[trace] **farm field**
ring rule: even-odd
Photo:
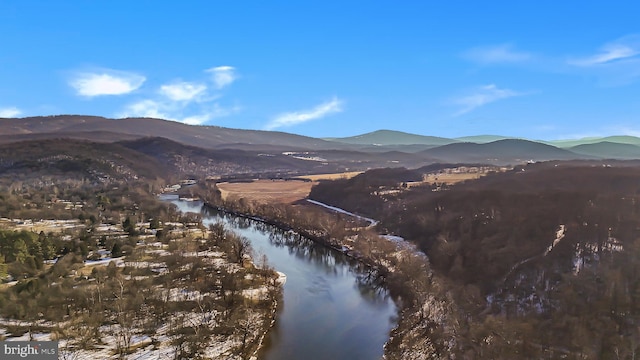
[[[295,177],[301,179],[307,179],[313,181],[325,180],[348,179],[360,174],[364,171],[355,171],[351,172],[336,173],[322,174],[307,175]]]
[[[251,201],[264,202],[268,202],[291,203],[307,197],[311,189],[315,182],[275,180],[256,180],[252,182],[232,183],[225,182],[216,184],[221,193],[223,199],[227,199],[230,197],[244,198]]]
[[[255,180],[251,182],[240,182],[232,183],[226,182],[218,183],[217,186],[221,193],[222,198],[226,200],[229,196],[233,197],[244,198],[251,201],[266,202],[291,203],[306,198],[311,190],[312,186],[316,185],[318,180],[332,180],[353,177],[363,172],[344,172],[346,173],[322,174],[308,175],[295,177],[297,180]],[[312,181],[302,181],[303,179]]]

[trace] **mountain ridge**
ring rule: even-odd
[[[383,129],[359,135],[349,137],[333,138],[323,138],[326,140],[344,143],[364,145],[413,145],[417,144],[428,145],[444,145],[450,143],[458,142],[458,140],[440,137],[420,135],[394,130]]]
[[[640,158],[640,146],[632,144],[610,142],[606,141],[590,144],[581,144],[567,149],[575,153],[599,157],[605,159],[636,159]]]
[[[425,162],[434,161],[456,162],[485,161],[489,159],[499,159],[499,163],[548,160],[607,158],[626,159],[640,159],[640,138],[626,135],[550,141],[519,139],[498,135],[483,135],[448,138],[415,134],[392,130],[379,130],[349,137],[333,138],[318,138],[276,131],[237,129],[207,125],[189,125],[174,121],[151,118],[135,118],[115,119],[86,115],[55,115],[9,119],[0,119],[0,144],[7,144],[19,141],[55,139],[71,139],[107,143],[126,141],[147,138],[164,138],[185,145],[206,149],[279,153],[294,151],[319,151],[336,150],[353,152],[354,159],[363,154],[399,152],[398,162],[402,162],[404,156],[414,164],[416,157],[423,156]]]
[[[282,132],[236,129],[213,126],[205,126],[189,125],[173,121],[153,118],[137,118],[111,119],[100,117],[76,115],[57,115],[48,117],[34,117],[15,119],[0,119],[0,136],[11,136],[18,135],[22,136],[22,140],[29,140],[30,136],[44,136],[36,134],[51,134],[53,138],[57,134],[73,133],[78,134],[101,131],[112,134],[122,134],[122,140],[130,140],[132,136],[143,137],[162,137],[182,143],[205,148],[215,148],[230,143],[239,143],[273,145],[284,145],[306,149],[348,148],[348,145],[341,146],[320,139]]]
[[[463,162],[467,161],[501,163],[504,164],[517,162],[534,161],[561,160],[590,159],[591,157],[587,155],[576,154],[568,150],[562,149],[549,145],[527,140],[517,139],[505,139],[492,142],[479,144],[475,143],[453,143],[419,152],[425,155],[449,162]]]

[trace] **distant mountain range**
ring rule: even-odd
[[[640,146],[626,143],[617,143],[609,141],[600,142],[589,144],[584,144],[578,145],[568,148],[572,153],[587,155],[601,158],[624,159],[640,159]]]
[[[561,140],[556,140],[545,142],[552,145],[564,148],[568,148],[578,146],[580,145],[595,144],[603,142],[612,143],[623,144],[627,144],[640,146],[640,138],[632,136],[623,136],[594,137],[577,139]]]
[[[514,138],[497,135],[482,135],[453,138],[434,137],[389,130],[380,130],[356,136],[340,138],[325,138],[324,140],[355,145],[375,146],[379,148],[392,148],[399,151],[412,152],[418,152],[440,160],[449,161],[466,161],[511,162],[553,160],[586,159],[640,159],[640,138],[632,136],[615,136],[545,141]]]
[[[383,146],[390,145],[446,145],[451,143],[458,142],[458,140],[431,136],[426,136],[391,130],[380,130],[352,137],[336,138],[325,138],[324,140],[348,144],[369,145]]]
[[[511,138],[497,135],[484,135],[450,138],[421,135],[389,130],[380,130],[356,136],[337,138],[315,138],[282,132],[234,129],[214,126],[194,126],[166,120],[145,118],[110,119],[94,116],[60,115],[54,116],[13,119],[0,119],[0,144],[8,144],[23,141],[41,141],[49,139],[66,139],[83,140],[99,143],[120,143],[126,147],[127,142],[152,138],[163,138],[171,141],[165,144],[155,140],[154,146],[176,148],[176,143],[187,147],[180,149],[194,156],[216,158],[224,157],[225,151],[235,151],[232,162],[251,164],[255,156],[262,155],[261,162],[265,163],[265,156],[290,156],[279,160],[271,159],[288,170],[300,160],[314,161],[327,169],[334,168],[366,169],[372,167],[407,166],[419,166],[436,162],[475,162],[501,164],[512,164],[531,161],[582,159],[640,159],[640,138],[629,136],[617,136],[547,141]],[[211,154],[193,150],[197,148],[216,152]],[[303,157],[294,153],[306,153]],[[257,169],[252,165],[247,168]]]
[[[577,154],[568,150],[562,149],[549,145],[526,140],[514,139],[504,139],[487,143],[478,144],[469,142],[465,143],[454,143],[426,150],[422,152],[428,156],[450,162],[470,162],[509,163],[520,163],[530,161],[560,160],[583,159],[591,158],[591,155]]]
[[[335,148],[335,145],[324,140],[281,132],[233,129],[213,126],[198,126],[188,125],[177,122],[158,119],[144,118],[110,119],[92,116],[62,115],[58,116],[35,117],[16,119],[0,119],[0,142],[14,142],[14,139],[26,140],[55,137],[62,138],[89,139],[93,141],[111,142],[146,137],[163,137],[181,143],[211,149],[239,144],[287,147],[305,149],[322,149]]]

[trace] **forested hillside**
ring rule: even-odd
[[[445,188],[425,186],[403,189],[402,181],[408,181],[407,170],[386,170],[388,174],[397,173],[395,186],[402,191],[381,194],[378,190],[390,183],[380,183],[376,172],[368,172],[352,179],[322,183],[312,191],[311,198],[379,219],[379,231],[397,234],[417,244],[429,257],[432,267],[443,280],[459,311],[461,326],[457,339],[457,349],[471,358],[524,358],[544,356],[578,358],[626,358],[638,350],[638,327],[640,319],[640,168],[637,163],[551,162],[518,167],[506,173],[498,173]]]
[[[0,340],[58,340],[61,359],[167,357],[184,359],[207,358],[246,359],[256,354],[275,315],[275,306],[280,293],[278,277],[267,265],[255,267],[250,260],[251,248],[247,240],[227,230],[220,224],[205,228],[197,214],[180,214],[176,207],[157,198],[164,188],[186,174],[170,161],[162,161],[158,153],[149,154],[117,144],[95,143],[81,140],[53,139],[0,146]],[[192,185],[182,183],[205,198],[216,196],[215,186],[203,182]]]

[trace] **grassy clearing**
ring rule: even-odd
[[[364,171],[356,171],[352,172],[346,172],[340,173],[324,174],[306,175],[295,177],[301,179],[307,179],[313,181],[325,180],[348,179],[353,177],[362,173]]]
[[[218,183],[217,186],[221,193],[223,199],[227,200],[229,197],[244,198],[248,200],[257,202],[280,203],[292,203],[305,198],[308,196],[312,186],[316,185],[319,180],[329,180],[348,179],[362,173],[361,171],[327,174],[320,174],[299,176],[295,179],[304,179],[312,181],[278,180],[256,180],[252,182],[246,182],[230,183],[226,182]],[[423,181],[407,183],[408,187],[421,185],[426,183],[431,184],[454,184],[463,181],[476,179],[486,174],[478,171],[478,173],[451,173],[431,174],[427,175]]]
[[[291,203],[305,198],[308,196],[312,186],[316,185],[318,180],[325,180],[348,179],[362,173],[361,171],[339,173],[306,175],[295,177],[295,179],[308,180],[312,181],[270,180],[258,180],[248,183],[229,183],[225,182],[216,184],[222,196],[225,200],[230,196],[234,197],[245,198],[250,201],[263,202]]]
[[[259,202],[267,202],[290,203],[306,198],[315,182],[292,181],[278,180],[257,180],[249,183],[218,183],[217,186],[221,193],[223,199],[227,200],[230,196],[234,197],[245,198],[248,200]]]

